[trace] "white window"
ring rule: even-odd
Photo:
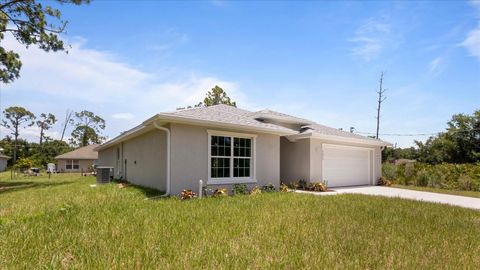
[[[209,131],[208,140],[209,138],[209,177],[208,182],[212,184],[245,183],[255,182],[255,168],[254,164],[255,142],[255,135],[241,134],[216,131]]]
[[[66,160],[66,170],[78,170],[79,168],[79,161],[77,160]]]

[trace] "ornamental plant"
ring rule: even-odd
[[[186,200],[191,199],[196,197],[196,195],[192,190],[188,189],[184,189],[180,194],[181,201],[182,200]]]
[[[269,183],[270,184],[264,185],[262,186],[261,190],[264,192],[275,192],[276,190],[273,184]]]
[[[226,188],[219,188],[215,190],[213,194],[214,197],[224,197],[228,196],[228,192]]]
[[[288,192],[288,186],[286,184],[282,183],[281,182],[280,189],[279,187],[280,192]]]
[[[233,195],[245,195],[249,193],[248,189],[246,184],[234,184],[232,190]]]

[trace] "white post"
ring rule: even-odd
[[[200,179],[199,181],[199,185],[198,198],[201,199],[203,195],[203,180]]]

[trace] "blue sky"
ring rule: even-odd
[[[352,126],[363,132],[375,132],[376,91],[380,72],[385,71],[385,83],[387,99],[383,105],[381,133],[431,133],[444,130],[447,122],[454,113],[471,113],[480,107],[480,3],[469,1],[405,2],[378,1],[358,2],[245,2],[209,1],[205,2],[115,1],[94,1],[89,5],[78,7],[62,6],[63,17],[69,21],[68,31],[64,38],[72,47],[68,53],[45,53],[33,47],[23,49],[8,37],[2,45],[19,51],[24,63],[21,78],[10,85],[2,86],[2,108],[14,105],[24,106],[35,113],[52,112],[61,118],[67,109],[92,111],[106,119],[107,125],[104,136],[113,137],[158,112],[198,103],[209,89],[218,83],[243,108],[253,110],[268,108],[311,119],[323,124],[348,130]],[[427,137],[381,136],[386,140],[401,146],[411,146],[414,139],[423,140]],[[37,141],[38,131],[34,127],[23,130],[23,137]],[[60,129],[59,124],[48,134],[58,138]]]

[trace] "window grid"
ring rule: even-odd
[[[251,177],[251,167],[252,145],[252,138],[245,138],[225,136],[218,136],[212,135],[210,140],[211,144],[210,149],[210,168],[211,178],[230,178],[231,174],[235,178],[247,178]]]

